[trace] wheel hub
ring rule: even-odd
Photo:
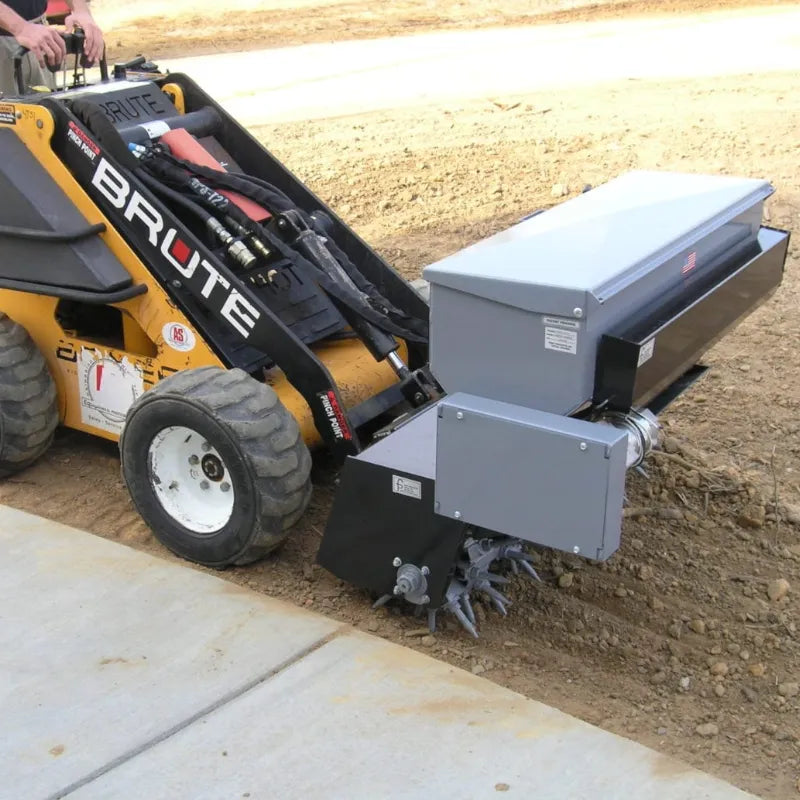
[[[202,459],[201,464],[202,470],[206,477],[210,480],[217,482],[221,481],[225,473],[225,468],[223,463],[217,455],[208,452]]]
[[[160,431],[153,439],[149,448],[149,471],[152,488],[164,511],[185,528],[197,534],[211,534],[223,528],[229,521],[233,511],[235,495],[227,467],[220,454],[202,434],[183,426],[171,426]]]

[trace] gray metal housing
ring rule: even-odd
[[[423,275],[430,283],[431,329],[430,358],[432,370],[448,393],[463,392],[559,414],[571,414],[591,399],[598,342],[602,335],[647,307],[688,278],[699,275],[721,257],[753,244],[759,232],[765,199],[774,191],[766,181],[724,177],[633,171],[427,267]]]
[[[443,399],[438,406],[438,415],[435,474],[435,508],[438,514],[534,543],[582,554],[593,559],[606,559],[619,548],[626,468],[627,434],[618,428],[459,393]]]

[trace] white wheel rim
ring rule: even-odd
[[[153,439],[149,448],[149,476],[154,493],[166,513],[185,528],[199,534],[208,534],[222,529],[230,520],[234,505],[234,491],[227,466],[215,448],[200,434],[189,428],[181,426],[173,426],[161,430]]]

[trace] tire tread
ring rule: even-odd
[[[26,331],[6,315],[0,311],[0,477],[6,477],[22,470],[37,460],[50,447],[59,419],[56,386],[44,358]]]

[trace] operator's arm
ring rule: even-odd
[[[0,27],[12,35],[18,43],[31,51],[38,60],[41,66],[45,66],[45,61],[52,65],[59,65],[67,53],[63,39],[56,31],[43,25],[27,21],[8,6],[0,1]]]
[[[84,52],[90,63],[97,63],[103,55],[104,44],[102,32],[94,20],[88,6],[87,0],[65,0],[72,12],[65,20],[66,29],[71,31],[77,24],[85,33]]]

